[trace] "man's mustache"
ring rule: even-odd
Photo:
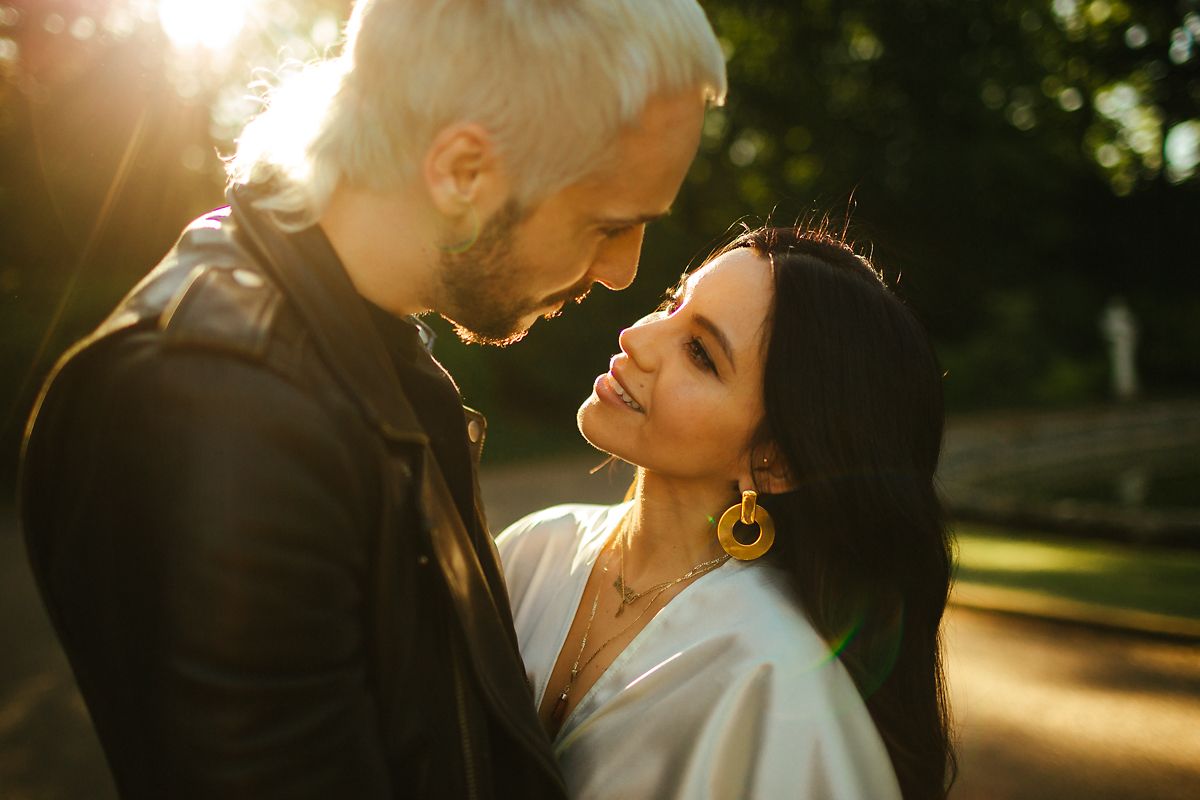
[[[563,308],[570,303],[579,304],[588,296],[594,286],[594,282],[589,279],[578,283],[564,291],[549,297],[544,302],[544,306],[555,306],[557,310],[545,315],[546,320],[561,315]]]

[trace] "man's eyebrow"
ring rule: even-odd
[[[692,315],[696,323],[706,330],[717,341],[734,371],[736,371],[736,364],[731,346],[728,339],[720,328],[709,318],[701,314],[696,313]]]
[[[599,221],[606,225],[610,225],[614,227],[635,226],[649,223],[667,216],[671,213],[671,208],[665,211],[656,213],[649,213],[631,217],[600,218]]]

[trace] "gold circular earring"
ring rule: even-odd
[[[724,512],[718,523],[717,532],[719,541],[725,551],[735,559],[746,561],[754,560],[764,555],[773,545],[775,534],[773,520],[765,509],[757,505],[757,495],[755,491],[743,491],[741,502],[732,506]],[[746,525],[757,524],[759,528],[759,534],[755,541],[749,544],[742,544],[733,535],[734,524],[739,521]]]
[[[470,218],[471,226],[471,232],[467,238],[453,244],[447,245],[439,245],[439,249],[448,254],[455,255],[464,253],[471,249],[477,241],[481,232],[481,224],[473,203],[467,203],[467,212]]]

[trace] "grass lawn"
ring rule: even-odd
[[[959,553],[957,578],[960,583],[1044,592],[1069,600],[1196,619],[1200,619],[1200,551],[1143,547],[1025,531],[1016,531],[966,523],[956,525]]]

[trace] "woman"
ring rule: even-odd
[[[620,351],[578,412],[579,430],[594,447],[639,466],[631,500],[615,507],[560,506],[526,517],[499,536],[522,655],[573,796],[617,798],[713,797],[812,798],[942,798],[954,772],[938,634],[950,584],[950,543],[933,483],[942,434],[941,374],[923,329],[865,258],[823,228],[795,230],[772,228],[746,232],[686,279],[657,312],[620,333]]]

